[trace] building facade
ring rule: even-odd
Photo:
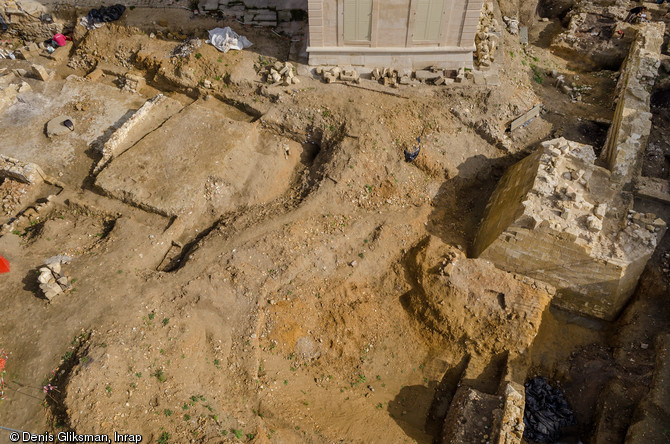
[[[433,65],[443,68],[452,69],[463,67],[472,67],[475,35],[481,10],[484,0],[308,0],[309,30],[309,64],[314,65],[362,65],[370,67],[389,67],[421,69]]]

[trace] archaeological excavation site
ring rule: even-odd
[[[187,443],[670,444],[670,131],[670,2],[649,0],[0,0],[0,442],[100,442]]]

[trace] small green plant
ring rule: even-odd
[[[107,384],[109,385],[106,385],[105,390],[109,393],[111,394],[112,393],[112,389],[111,385]]]
[[[183,417],[184,421],[189,421],[191,418],[191,416],[187,414],[186,413]]]
[[[533,79],[536,83],[541,84],[542,84],[544,79],[544,75],[541,70],[534,64],[530,66],[533,72]]]
[[[169,321],[169,318],[165,318],[162,320],[162,324],[165,326],[168,325]]]
[[[161,444],[166,444],[168,443],[170,438],[170,434],[167,432],[163,432],[160,436],[158,440],[158,443]]]
[[[202,56],[202,54],[200,53],[196,53],[195,55],[196,59],[200,59]]]
[[[13,229],[12,234],[19,236],[23,235],[21,230],[14,230]]]
[[[159,382],[163,382],[167,379],[162,369],[157,369],[153,375],[154,376],[158,379]]]
[[[164,415],[167,417],[171,416],[173,413],[173,411],[169,409],[164,409]]]
[[[149,313],[148,318],[149,320],[153,320],[155,317],[155,313],[151,312],[153,313]]]
[[[141,378],[142,376],[142,372],[138,372],[136,374],[135,372],[135,376],[138,378]]]
[[[243,431],[238,429],[234,429],[233,432],[233,433],[237,439],[241,439],[244,435]]]
[[[184,403],[186,404],[183,404],[182,409],[184,410],[188,410],[190,407],[188,403]]]
[[[330,117],[331,114],[329,110],[325,110],[322,112],[322,116],[325,118],[326,118]]]

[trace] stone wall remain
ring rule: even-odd
[[[617,106],[601,158],[612,172],[612,179],[623,186],[629,183],[640,174],[642,157],[646,147],[651,128],[650,97],[660,63],[660,54],[665,28],[664,22],[644,23],[639,31],[628,56],[622,68],[616,91],[618,99]]]
[[[499,183],[488,205],[474,244],[474,255],[491,261],[500,268],[546,282],[556,287],[555,305],[583,314],[609,320],[615,318],[635,289],[639,277],[666,229],[666,224],[652,214],[640,214],[628,209],[632,207],[632,198],[617,191],[618,186],[607,169],[594,165],[595,155],[591,147],[561,138],[543,143],[537,151],[508,170]]]
[[[28,13],[38,17],[43,13],[54,10],[62,6],[74,6],[83,10],[116,4],[121,4],[128,6],[155,8],[184,8],[191,9],[195,4],[202,13],[214,12],[218,11],[227,16],[238,20],[245,24],[254,25],[272,26],[298,19],[306,19],[307,0],[198,0],[194,2],[189,0],[79,0],[75,1],[61,0],[43,0],[39,2],[32,0],[6,0],[4,5],[0,4],[0,10],[4,7],[3,13],[10,18],[10,23],[14,20],[19,20]]]

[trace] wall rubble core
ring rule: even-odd
[[[568,141],[561,138],[542,143],[540,149],[509,169],[499,183],[488,205],[474,244],[474,255],[491,261],[500,268],[546,282],[558,288],[553,303],[559,307],[598,318],[610,320],[614,319],[634,291],[639,277],[666,229],[665,222],[649,213],[641,214],[632,210],[632,197],[627,193],[618,193],[610,171],[594,164],[596,157],[591,146]]]

